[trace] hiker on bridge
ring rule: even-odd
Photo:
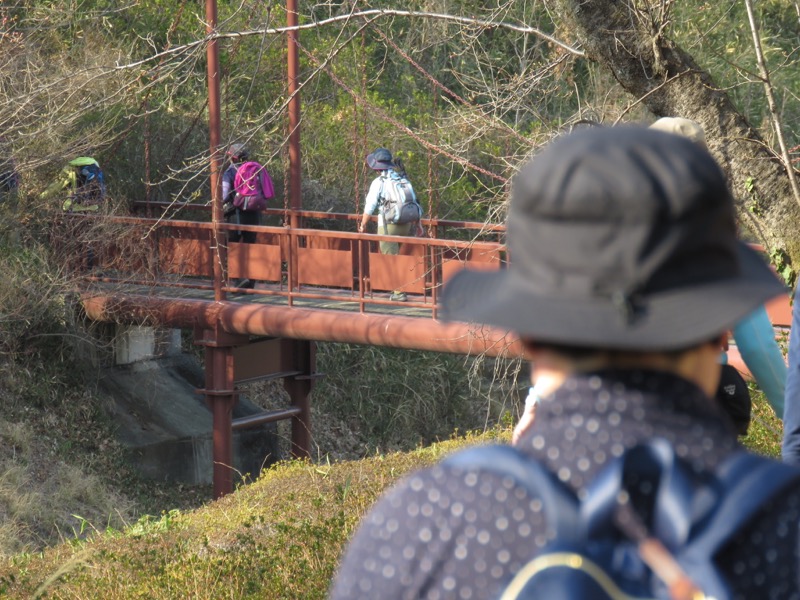
[[[103,172],[98,163],[93,157],[82,156],[71,160],[63,167],[58,177],[39,197],[45,199],[66,192],[66,197],[62,204],[62,209],[66,212],[97,212],[101,207],[106,197],[106,186]]]
[[[532,377],[546,372],[556,388],[539,403],[537,419],[516,445],[483,446],[455,453],[436,466],[411,473],[385,494],[366,515],[344,555],[330,593],[332,600],[423,598],[487,600],[502,597],[534,598],[667,597],[666,590],[687,592],[674,598],[799,598],[800,470],[742,450],[733,424],[712,398],[719,382],[719,349],[731,327],[762,304],[786,290],[760,255],[737,239],[734,204],[722,170],[707,151],[685,138],[639,126],[585,129],[556,140],[515,175],[509,211],[507,241],[512,260],[507,269],[493,271],[461,270],[444,287],[442,317],[517,332],[531,365]],[[597,593],[597,581],[609,592],[607,596]]]
[[[274,188],[271,178],[264,167],[251,159],[248,149],[242,143],[233,143],[225,154],[231,163],[223,174],[222,183],[223,213],[228,223],[239,225],[259,225],[261,212],[265,209],[267,200],[274,197]],[[230,230],[228,237],[229,242],[238,242],[251,244],[256,242],[256,231]],[[244,289],[253,289],[256,281],[244,277],[235,286]]]
[[[415,192],[402,167],[394,160],[390,151],[385,148],[379,148],[367,156],[366,161],[370,169],[378,171],[378,175],[372,182],[366,197],[362,218],[358,225],[359,233],[366,231],[370,216],[378,209],[378,232],[385,235],[402,236],[421,236],[423,232],[421,224],[422,210],[417,200]],[[399,254],[399,242],[380,241],[379,246],[382,254],[391,255]],[[406,294],[400,290],[396,290],[390,295],[390,300],[403,302],[407,300]]]

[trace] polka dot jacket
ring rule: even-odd
[[[502,476],[489,472],[464,471],[439,465],[408,476],[381,498],[364,519],[346,551],[330,592],[330,600],[381,599],[469,600],[494,599],[517,572],[548,542],[541,500]],[[607,371],[570,378],[538,407],[535,424],[520,442],[520,449],[544,464],[581,497],[588,483],[610,457],[618,456],[627,448],[656,436],[671,441],[676,451],[699,471],[711,469],[738,447],[735,430],[725,414],[694,385],[670,374],[645,371]],[[800,520],[800,488],[794,486],[771,501],[719,556],[719,563],[736,589],[736,599],[800,599],[800,551],[798,547],[798,524]]]

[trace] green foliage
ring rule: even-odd
[[[121,534],[107,532],[140,515],[105,486],[110,477],[121,487],[141,489],[115,451],[111,433],[75,355],[86,336],[67,295],[59,260],[47,250],[51,238],[83,242],[54,227],[54,211],[41,210],[37,195],[69,156],[91,151],[105,168],[113,196],[122,204],[151,192],[153,200],[208,200],[207,88],[204,44],[153,59],[153,54],[201,39],[205,34],[203,4],[172,0],[143,0],[125,5],[109,0],[22,2],[0,8],[0,121],[15,159],[26,168],[20,202],[34,211],[4,202],[0,234],[4,287],[0,299],[0,387],[5,401],[0,421],[0,445],[13,459],[0,463],[0,504],[7,515],[0,530],[0,553],[40,548],[60,535],[81,540],[37,554],[14,554],[0,569],[0,595],[30,598],[39,590],[51,597],[155,598],[196,597],[322,598],[342,545],[375,495],[409,469],[428,463],[460,442],[338,465],[286,464],[267,473],[260,482],[193,514],[171,509],[189,493],[179,488],[171,498],[154,484],[148,506],[160,517],[143,516]],[[587,114],[608,121],[646,117],[605,71],[533,36],[496,27],[466,27],[442,19],[384,18],[365,28],[360,20],[302,31],[300,61],[304,201],[309,208],[349,212],[362,204],[370,176],[363,157],[380,144],[401,155],[429,213],[443,218],[502,221],[508,180],[518,165],[563,125]],[[455,356],[321,344],[318,365],[327,375],[313,392],[315,411],[334,417],[357,433],[362,450],[369,455],[449,438],[454,430],[478,430],[515,422],[518,365],[496,365]],[[285,35],[268,34],[220,40],[222,143],[245,140],[283,190],[287,151]],[[765,105],[744,9],[739,3],[672,3],[670,33],[727,89],[752,123],[767,134]],[[784,1],[769,0],[756,6],[765,50],[791,146],[798,144],[800,83],[797,67],[798,20]],[[445,13],[528,24],[568,40],[545,3],[511,2],[498,7],[472,0],[438,6]],[[281,25],[286,21],[281,3],[219,2],[219,30],[224,33]],[[748,445],[775,456],[781,427],[760,400]],[[340,14],[343,4],[318,4],[302,8],[301,22],[309,23]],[[750,211],[762,211],[755,180],[747,182]],[[770,258],[787,281],[795,276],[779,252]],[[406,9],[431,9],[431,3],[411,2]],[[32,483],[43,480],[50,494],[40,493]]]
[[[736,106],[767,140],[772,137],[762,80],[756,74],[758,70],[752,35],[744,3],[723,4],[711,1],[676,3],[672,8],[669,35],[693,55],[699,65],[712,74],[717,84],[727,91]],[[799,118],[800,80],[797,76],[797,41],[800,36],[800,23],[794,8],[779,0],[754,3],[754,10],[763,52],[780,109],[784,133],[790,146],[796,145],[800,140],[797,136]]]
[[[0,263],[0,277],[4,282],[0,298],[0,355],[16,357],[23,353],[47,346],[60,339],[57,334],[66,332],[65,325],[68,309],[64,301],[65,283],[59,276],[59,265],[53,263],[51,256],[44,246],[23,246],[18,244],[13,247],[5,246],[4,258]],[[20,239],[9,230],[7,240]]]
[[[777,458],[781,457],[781,445],[783,429],[781,419],[777,416],[769,405],[763,393],[754,384],[749,383],[750,391],[753,401],[752,420],[747,436],[742,439],[743,443],[751,450],[760,454]]]
[[[756,187],[756,182],[754,178],[748,177],[745,182],[745,196],[747,199],[747,207],[749,212],[756,216],[760,216],[763,212],[760,196]]]
[[[796,271],[792,266],[787,253],[782,248],[775,248],[770,253],[769,258],[770,262],[775,268],[777,272],[781,277],[789,288],[793,290],[796,280]]]

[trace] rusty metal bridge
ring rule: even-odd
[[[117,233],[90,243],[94,271],[76,263],[84,308],[90,319],[193,329],[195,343],[205,348],[205,383],[203,392],[213,414],[213,480],[215,497],[233,490],[232,431],[282,419],[292,420],[292,454],[308,457],[310,444],[310,393],[317,374],[314,347],[316,341],[344,342],[456,353],[520,356],[520,343],[506,332],[460,323],[442,323],[438,318],[440,292],[444,283],[460,269],[502,269],[509,259],[502,226],[432,219],[425,219],[426,237],[398,237],[354,233],[359,215],[304,212],[301,199],[300,104],[298,69],[298,0],[286,1],[288,162],[284,210],[267,210],[268,225],[255,226],[229,225],[224,222],[221,197],[222,147],[220,120],[220,78],[216,0],[204,0],[206,8],[210,202],[178,205],[147,202],[135,206],[135,216],[64,216],[64,233],[53,240],[68,247],[75,233],[100,223],[115,225]],[[234,420],[231,413],[238,396],[237,385],[265,378],[282,378],[291,403],[284,409]],[[227,243],[231,229],[256,232],[255,244]],[[788,325],[788,297],[773,305],[773,323]],[[399,255],[382,255],[377,248],[380,240],[400,242]],[[245,277],[259,282],[252,291],[230,287],[227,282]],[[406,291],[408,302],[393,302],[389,297],[392,290]],[[64,256],[78,256],[66,250]]]
[[[426,237],[400,237],[350,232],[360,215],[268,210],[265,217],[288,225],[243,226],[209,221],[209,205],[141,205],[139,213],[158,211],[158,217],[65,215],[62,232],[54,237],[54,244],[64,243],[64,255],[75,255],[68,246],[85,237],[85,230],[101,224],[113,232],[91,242],[92,268],[86,271],[85,255],[73,265],[81,283],[82,305],[92,320],[192,329],[195,343],[204,348],[206,382],[203,391],[213,415],[214,491],[218,497],[232,491],[232,435],[235,430],[285,419],[292,420],[292,453],[298,457],[310,455],[310,392],[317,377],[314,348],[317,341],[343,342],[455,353],[518,356],[520,344],[505,332],[459,323],[442,323],[438,318],[438,300],[443,284],[461,268],[501,269],[507,261],[503,227],[464,222],[425,219]],[[291,405],[283,409],[234,420],[231,415],[242,383],[282,377]],[[256,232],[255,244],[227,243],[227,234],[232,229]],[[380,240],[400,242],[399,255],[384,255],[379,252]],[[226,283],[245,277],[257,282],[254,289],[239,289]],[[406,303],[390,300],[393,289],[407,293]],[[313,222],[318,228],[290,227],[292,223]],[[180,218],[164,218],[164,210],[179,211]]]

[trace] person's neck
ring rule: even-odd
[[[675,355],[653,352],[649,353],[611,354],[597,353],[581,359],[572,360],[554,352],[542,350],[534,352],[532,357],[531,376],[540,394],[548,394],[560,387],[569,376],[606,369],[634,370],[639,369],[662,371],[681,377],[695,384],[710,397],[714,396],[719,380],[718,350],[711,344],[705,344],[694,349]]]

